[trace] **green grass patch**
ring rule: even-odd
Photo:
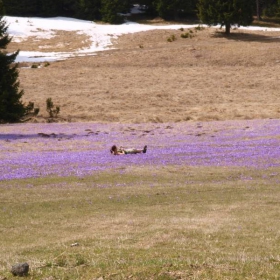
[[[1,243],[0,248],[0,276],[10,277],[10,267],[17,262],[29,262],[30,268],[29,279],[43,279],[51,276],[55,279],[138,279],[277,279],[280,266],[279,247],[279,209],[280,193],[279,182],[280,176],[276,170],[251,170],[222,168],[174,167],[166,167],[150,170],[139,168],[118,172],[106,172],[83,178],[53,178],[18,180],[0,182],[1,193],[0,224]]]

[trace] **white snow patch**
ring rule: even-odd
[[[85,34],[89,36],[91,41],[91,46],[88,48],[66,53],[58,52],[30,52],[26,50],[22,50],[17,57],[17,62],[32,62],[49,61],[62,60],[70,57],[84,55],[92,55],[96,52],[106,50],[112,46],[111,39],[119,36],[123,34],[134,33],[144,31],[159,29],[170,29],[191,28],[197,25],[171,25],[161,26],[140,24],[132,22],[127,22],[121,25],[97,24],[94,22],[63,17],[47,18],[35,18],[15,17],[5,16],[4,19],[8,25],[8,32],[13,38],[14,42],[20,42],[25,39],[32,36],[34,37],[47,39],[54,36],[56,30],[71,31],[79,32],[77,34]],[[280,31],[280,28],[243,27],[241,29],[254,30]],[[139,7],[135,7],[135,11],[139,11]]]

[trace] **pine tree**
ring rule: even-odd
[[[4,14],[5,14],[5,10],[3,1],[1,0],[0,1],[0,16]]]
[[[21,99],[24,93],[23,90],[19,90],[18,73],[17,66],[14,62],[17,56],[19,51],[9,55],[4,51],[9,43],[10,43],[11,39],[7,33],[7,29],[8,27],[2,16],[0,16],[0,123],[7,122],[15,122],[19,121],[22,117],[34,110],[34,104],[30,102],[26,107],[22,102]],[[35,112],[36,114],[40,111],[35,108]]]
[[[194,6],[194,1],[192,0],[154,0],[153,3],[159,16],[163,18],[168,20],[171,19],[171,20],[176,19],[179,15],[179,14],[183,12],[186,14],[191,11]]]
[[[178,1],[176,0],[158,0],[154,1],[156,9],[160,17],[161,17],[168,20],[169,19],[175,19],[177,16],[178,5]]]
[[[101,6],[101,0],[79,0],[78,5],[77,13],[77,17],[84,19],[91,20],[101,20],[101,16],[100,12]]]
[[[129,12],[130,8],[130,1],[128,0],[101,0],[101,10],[102,20],[109,23],[121,23],[123,22],[123,18],[118,14],[123,13]]]
[[[8,15],[21,16],[28,16],[37,15],[38,11],[38,5],[37,0],[20,0],[22,1],[14,0],[3,0],[3,3],[6,11]]]
[[[49,1],[41,0],[37,0],[38,11],[37,12],[37,16],[46,17],[52,17],[59,16],[61,15],[59,9],[59,8],[62,4],[61,5],[61,1],[57,0],[47,0]]]
[[[259,12],[260,15],[263,15],[267,17],[280,17],[280,0],[257,0],[259,7],[260,11]]]
[[[225,26],[226,31],[225,31],[227,35],[230,34],[230,30],[232,25],[238,25],[238,26],[242,25],[246,26],[250,24],[253,20],[253,10],[252,1],[246,0],[247,1],[241,0],[199,0],[198,6],[199,14],[199,18],[205,23],[209,25],[214,25],[221,24],[221,26]]]

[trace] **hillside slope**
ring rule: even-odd
[[[41,115],[36,121],[43,121],[47,114],[45,110],[45,102],[50,96],[56,105],[61,106],[61,120],[74,121],[118,122],[130,123],[196,121],[274,118],[280,118],[279,74],[280,70],[280,32],[235,30],[227,39],[219,29],[209,28],[199,31],[192,28],[192,38],[181,38],[188,30],[156,30],[124,35],[114,40],[114,49],[98,53],[92,56],[70,58],[64,61],[52,62],[50,66],[34,69],[24,67],[27,63],[20,65],[20,78],[21,86],[25,91],[24,100],[31,100],[41,107]],[[48,41],[30,39],[20,43],[13,42],[10,46],[10,50],[30,48],[42,51],[42,45],[53,50],[55,46],[60,46],[59,51],[82,47],[87,42],[73,32],[68,32],[66,37],[58,35]],[[68,45],[62,42],[63,38],[68,41]],[[169,43],[168,38],[176,39]]]

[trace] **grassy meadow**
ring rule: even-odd
[[[235,280],[280,279],[280,221],[279,217],[280,185],[280,122],[279,75],[280,31],[261,30],[233,30],[231,37],[226,37],[218,28],[203,28],[199,29],[155,30],[122,36],[111,40],[114,48],[91,56],[73,57],[64,61],[51,62],[48,66],[19,63],[20,86],[25,90],[24,102],[33,101],[41,110],[39,116],[24,124],[0,125],[0,280],[15,279],[9,270],[15,263],[26,262],[31,266],[27,279],[54,280],[78,279],[85,280],[145,279],[154,280],[188,279]],[[33,37],[10,44],[8,51],[22,50],[31,51],[71,51],[83,48],[90,43],[85,36],[74,32],[55,31],[51,40]],[[148,144],[148,154],[121,156],[112,156],[108,150],[113,144],[141,148]],[[56,123],[51,123],[44,108],[47,97],[62,109]],[[193,35],[186,38],[181,36],[188,33]]]
[[[39,115],[34,121],[47,122],[47,113],[45,109],[46,98],[52,98],[55,105],[60,106],[60,117],[61,121],[84,122],[157,123],[196,121],[265,119],[269,118],[280,119],[279,105],[280,37],[280,31],[261,30],[257,31],[247,30],[233,30],[230,37],[224,36],[224,31],[217,27],[198,29],[194,28],[173,30],[154,30],[123,35],[116,39],[112,39],[113,49],[97,53],[92,56],[78,57],[51,63],[46,67],[38,62],[37,68],[31,68],[34,63],[21,63],[19,68],[21,86],[25,91],[23,102],[33,101],[40,109]],[[24,41],[11,43],[9,51],[21,50],[42,51],[42,46],[47,46],[49,51],[72,51],[72,45],[77,50],[85,47],[83,42],[89,42],[76,33],[63,34],[58,33],[50,40],[44,40],[32,37]],[[187,34],[192,35],[186,38],[181,37]],[[62,49],[56,47],[63,45]]]
[[[101,172],[89,177],[45,178],[15,180],[0,182],[1,194],[1,247],[0,276],[11,278],[9,270],[13,263],[27,261],[31,267],[28,279],[279,279],[279,205],[280,193],[279,184],[280,176],[273,169],[263,170],[254,170],[238,168],[208,167],[178,167],[167,166],[150,172],[147,168],[134,168],[127,172],[112,171]]]

